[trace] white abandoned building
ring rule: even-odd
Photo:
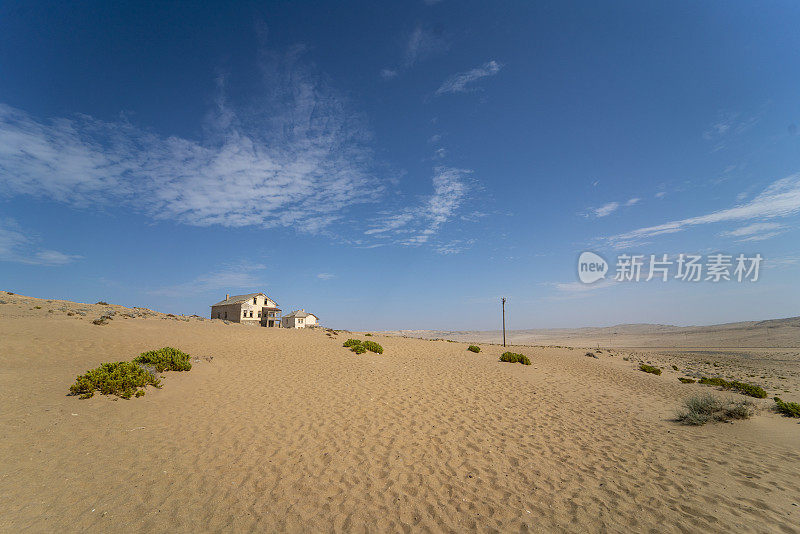
[[[302,328],[318,326],[319,324],[319,319],[315,314],[307,312],[303,309],[299,310],[296,310],[282,317],[282,327],[287,328]]]
[[[226,298],[211,306],[211,319],[220,319],[247,324],[269,327],[281,327],[280,309],[277,307],[277,303],[263,293],[252,293],[250,294],[230,296],[226,294]]]

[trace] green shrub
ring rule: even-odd
[[[677,371],[680,369],[675,365],[674,364],[671,366],[673,370]]]
[[[693,379],[685,377],[679,377],[678,380],[683,383],[694,383],[697,382]]]
[[[766,398],[767,394],[763,388],[757,385],[735,381],[730,381],[717,377],[708,378],[706,377],[701,377],[699,381],[700,384],[723,387],[723,389],[736,391],[742,394],[757,398]]]
[[[662,371],[660,368],[642,363],[641,363],[639,367],[640,370],[644,372],[656,375],[661,375]]]
[[[102,305],[107,306],[108,304],[107,302],[103,301],[99,301],[95,304],[98,305]]]
[[[353,338],[349,339],[343,343],[343,347],[348,347],[348,348],[357,346],[361,345],[361,341],[357,339],[351,339]]]
[[[746,419],[752,416],[754,411],[752,402],[746,400],[742,401],[723,401],[709,394],[690,397],[684,401],[684,408],[677,413],[676,420],[685,424],[699,426],[711,421],[717,421],[726,422],[735,419]]]
[[[187,371],[191,370],[190,356],[177,349],[170,347],[163,348],[143,353],[138,357],[134,359],[135,363],[150,365],[154,367],[158,372],[171,371]]]
[[[474,345],[470,345],[467,350],[468,350],[474,353],[479,353],[481,350],[479,346]]]
[[[774,397],[773,399],[775,403],[775,410],[780,413],[788,417],[793,417],[800,418],[800,403],[792,402],[786,402],[782,400],[778,397]]]
[[[502,354],[500,358],[501,362],[517,363],[521,363],[524,365],[531,365],[530,359],[526,356],[521,354],[515,353],[509,351]]]
[[[34,309],[42,309],[42,306],[37,306],[39,305],[35,306],[34,305]]]
[[[371,337],[373,335],[370,333],[365,333],[364,335],[367,337]]]
[[[379,344],[375,342],[367,340],[362,343],[362,347],[370,351],[375,353],[382,354],[383,352],[383,347]]]
[[[135,392],[139,396],[138,389],[151,385],[155,387],[161,387],[160,379],[135,363],[131,362],[105,363],[95,369],[87,371],[84,375],[80,375],[76,378],[76,382],[70,388],[70,395],[79,395],[81,399],[91,398],[96,390],[103,394],[114,394],[128,400]]]
[[[366,348],[363,345],[359,344],[360,345],[355,345],[350,349],[357,354],[362,354],[366,352]]]

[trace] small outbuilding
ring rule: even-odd
[[[299,328],[314,327],[319,325],[319,318],[314,314],[301,309],[302,310],[296,310],[282,317],[282,328]]]

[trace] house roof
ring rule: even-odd
[[[312,315],[318,319],[318,318],[319,317],[312,313],[306,312],[303,310],[295,310],[288,314],[284,315],[284,317],[291,318],[289,317],[303,318],[307,317],[310,315]]]
[[[266,294],[260,292],[258,293],[253,293],[249,294],[239,295],[232,296],[227,299],[218,302],[212,305],[212,307],[217,306],[225,305],[236,304],[242,303],[251,299],[257,296],[262,295],[271,300]]]

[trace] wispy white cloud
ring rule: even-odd
[[[635,197],[624,202],[616,201],[609,202],[599,207],[589,208],[583,215],[587,217],[593,216],[597,218],[600,218],[608,216],[615,212],[622,207],[629,207],[639,203],[642,199]]]
[[[559,282],[546,284],[555,289],[557,293],[549,297],[549,300],[566,300],[586,297],[590,296],[593,292],[611,287],[619,283],[612,277],[603,279],[591,284],[585,284],[577,281],[573,282]]]
[[[37,239],[26,234],[20,226],[12,219],[0,220],[0,261],[14,262],[32,265],[53,266],[65,265],[82,258],[78,255],[67,254],[54,250],[42,249],[36,246]]]
[[[403,63],[403,67],[407,68],[422,60],[434,55],[444,52],[449,48],[449,43],[445,38],[441,30],[428,28],[418,25],[412,32],[409,37],[406,45]]]
[[[595,216],[599,218],[607,216],[614,212],[619,208],[620,204],[617,202],[609,202],[597,208],[593,208],[592,210]]]
[[[419,23],[407,37],[402,53],[402,58],[397,66],[383,68],[380,72],[381,78],[388,80],[398,77],[401,72],[409,69],[419,62],[436,55],[446,52],[450,46],[449,42],[445,37],[443,31],[437,28],[429,28]]]
[[[323,280],[330,280],[336,278],[336,275],[331,273],[319,273],[318,275],[317,273],[317,278]]]
[[[419,205],[403,209],[399,212],[386,216],[364,233],[376,237],[392,237],[399,243],[405,245],[419,245],[428,242],[438,231],[442,225],[455,216],[466,199],[469,188],[467,177],[471,174],[470,170],[447,167],[437,167],[432,181],[433,189],[433,194],[425,198]]]
[[[452,93],[465,92],[470,90],[469,85],[482,78],[495,75],[501,70],[502,65],[496,61],[492,60],[481,66],[462,73],[457,74],[449,78],[437,89],[436,94],[440,95],[448,93]]]
[[[736,240],[745,242],[750,241],[762,241],[780,235],[789,229],[787,226],[777,223],[755,223],[748,225],[729,231],[720,232],[721,237],[727,237],[740,238]]]
[[[610,244],[618,247],[641,243],[646,239],[660,235],[679,232],[691,227],[708,224],[732,221],[742,221],[758,219],[771,219],[791,216],[800,212],[800,174],[796,174],[774,182],[752,200],[727,209],[719,210],[703,215],[669,222],[659,225],[641,228],[607,238]]]
[[[757,114],[752,116],[744,117],[739,113],[726,111],[727,112],[720,112],[716,121],[712,124],[703,132],[702,136],[704,140],[714,143],[712,150],[715,152],[726,148],[728,140],[732,136],[739,135],[745,132],[758,123],[761,115]]]
[[[462,240],[455,240],[436,246],[434,250],[438,253],[444,255],[449,255],[458,254],[472,247],[476,241],[475,239]]]
[[[0,109],[0,195],[27,195],[47,198],[77,206],[125,204],[158,219],[168,219],[195,226],[290,226],[306,232],[318,232],[337,220],[348,206],[376,199],[382,186],[371,174],[372,153],[368,145],[369,135],[363,123],[338,95],[315,76],[296,65],[288,65],[292,75],[272,76],[268,101],[261,109],[241,114],[232,111],[221,94],[209,118],[206,138],[202,141],[157,135],[124,121],[106,122],[84,115],[43,122],[1,103]]]
[[[259,275],[266,269],[266,265],[254,264],[247,266],[247,270],[242,270],[241,266],[233,265],[216,271],[201,275],[188,282],[163,287],[148,291],[148,294],[169,297],[177,297],[189,295],[201,295],[215,292],[222,293],[234,293],[239,290],[248,292],[263,285],[263,277]]]

